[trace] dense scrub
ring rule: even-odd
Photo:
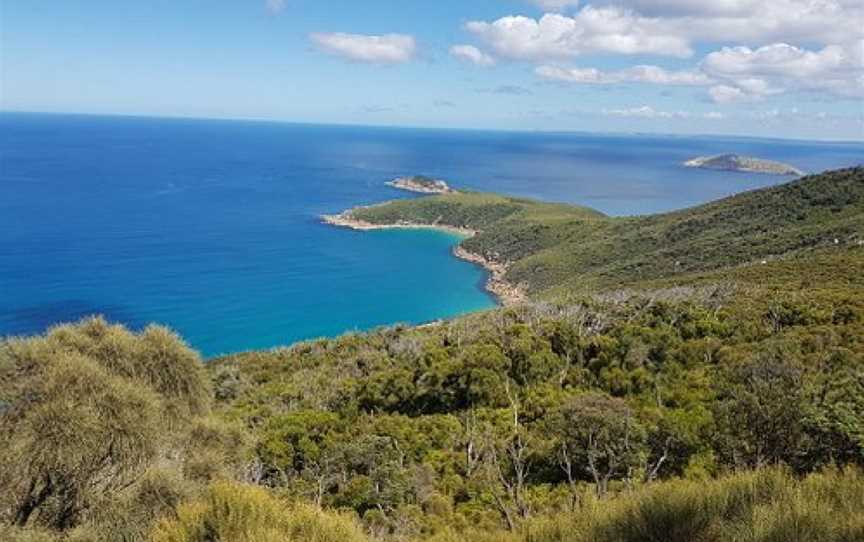
[[[263,484],[330,507],[352,508],[373,531],[391,536],[419,536],[472,526],[519,529],[536,518],[577,510],[587,491],[600,495],[626,493],[660,479],[707,479],[726,472],[783,464],[799,475],[835,465],[864,464],[864,286],[858,272],[864,260],[859,250],[852,266],[848,255],[815,257],[812,267],[835,277],[833,282],[805,292],[772,290],[770,277],[789,263],[782,261],[738,270],[739,280],[727,273],[724,283],[639,291],[614,291],[560,304],[536,303],[420,328],[394,328],[302,344],[270,353],[249,353],[214,362],[211,367],[225,416],[245,420],[261,438],[256,449]],[[811,270],[805,259],[794,264],[802,278]]]
[[[418,327],[399,326],[211,360],[206,366],[175,334],[157,326],[135,333],[97,318],[51,329],[44,336],[0,341],[0,541],[154,540],[158,542],[232,541],[508,541],[519,542],[656,541],[761,542],[811,540],[836,542],[864,540],[864,290],[864,249],[859,244],[861,170],[849,170],[658,217],[616,220],[565,207],[473,194],[469,210],[458,195],[404,202],[406,208],[426,207],[425,221],[464,212],[452,225],[496,224],[492,231],[469,240],[487,243],[502,231],[512,231],[512,253],[541,254],[558,246],[560,259],[602,287],[591,291],[559,281],[526,304]],[[588,232],[613,231],[616,239],[631,251],[629,263],[650,256],[629,244],[651,229],[658,261],[612,271],[606,264],[584,265],[569,236],[581,231],[590,252],[604,245]],[[688,245],[695,270],[664,273],[665,251]],[[552,280],[552,268],[540,268],[537,280]],[[700,225],[689,222],[702,215],[714,218]],[[844,236],[823,246],[822,236]]]

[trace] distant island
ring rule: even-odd
[[[421,175],[397,178],[386,183],[388,185],[392,187],[409,191],[427,194],[443,194],[456,192],[444,181]]]
[[[750,172],[779,175],[794,175],[799,176],[805,174],[801,170],[790,165],[779,162],[734,154],[723,154],[719,155],[698,157],[684,162],[684,166],[716,170]]]

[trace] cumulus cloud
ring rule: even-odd
[[[449,50],[450,55],[458,59],[472,63],[478,66],[489,67],[495,65],[496,61],[492,56],[471,45],[454,45]]]
[[[339,33],[314,33],[309,36],[315,45],[324,52],[354,61],[371,63],[388,64],[404,63],[413,59],[416,53],[416,42],[413,36],[401,34],[370,35]]]
[[[670,71],[657,66],[647,65],[639,65],[619,71],[602,71],[595,68],[567,68],[544,65],[536,68],[535,73],[542,78],[553,81],[577,84],[596,84],[643,83],[665,85],[690,86],[708,85],[712,82],[711,78],[699,71]]]
[[[864,20],[864,3],[859,0],[620,0],[598,0],[595,5],[613,4],[647,17],[658,18],[671,33],[693,40],[704,41],[746,42],[753,44],[764,44],[781,41],[829,43],[843,43],[860,37],[862,20]]]
[[[474,21],[467,23],[466,29],[489,46],[500,56],[513,59],[536,60],[564,59],[590,53],[639,54],[651,54],[687,57],[691,55],[692,51],[686,39],[670,34],[657,19],[650,19],[616,8],[597,8],[587,6],[571,17],[558,14],[545,14],[539,20],[522,16],[507,16],[492,22]]]
[[[773,95],[794,92],[806,92],[841,98],[864,98],[864,39],[850,46],[829,45],[815,52],[783,43],[770,44],[756,49],[741,46],[725,48],[708,54],[693,69],[677,71],[651,65],[639,65],[616,71],[605,71],[594,68],[568,67],[542,65],[535,68],[535,74],[544,79],[558,82],[585,85],[608,85],[630,83],[687,86],[711,86],[707,94],[715,103],[728,104],[759,101]]]
[[[752,101],[760,98],[746,94],[742,89],[726,85],[717,85],[709,88],[709,95],[714,102],[720,104],[726,104]]]
[[[864,99],[864,43],[861,24],[864,19],[864,0],[639,0],[529,0],[549,12],[539,17],[509,16],[493,20],[468,22],[465,27],[478,41],[479,45],[497,58],[536,63],[535,74],[544,80],[581,85],[651,84],[669,86],[705,86],[708,98],[719,105],[763,101],[774,95],[808,93],[819,98]],[[715,50],[688,68],[669,69],[660,65],[641,65],[615,70],[581,66],[566,66],[566,61],[590,55],[644,55],[689,58],[697,44]],[[472,48],[450,53],[478,64],[486,53],[473,46],[456,46]],[[642,108],[608,111],[661,118],[672,113]]]
[[[693,43],[745,43],[758,46],[781,42],[832,45],[853,43],[861,38],[861,23],[864,19],[864,2],[856,0],[602,0],[580,9],[571,16],[551,12],[537,19],[521,16],[510,16],[491,21],[473,21],[466,24],[467,29],[491,47],[499,56],[522,60],[559,60],[592,53],[669,55],[684,58],[691,54]]]
[[[822,92],[841,97],[864,97],[864,65],[862,61],[863,39],[850,46],[829,45],[817,51],[811,51],[783,43],[772,44],[755,49],[744,47],[725,47],[706,56],[700,64],[702,70],[716,79],[723,80],[724,85],[711,95],[717,102],[725,102],[758,99],[767,95],[793,91],[811,91]],[[729,88],[734,88],[739,92],[731,92]]]

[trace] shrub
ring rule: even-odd
[[[744,472],[711,481],[700,482],[681,480],[657,483],[635,492],[604,500],[587,501],[573,514],[539,520],[525,526],[524,540],[532,542],[847,542],[863,540],[864,532],[864,475],[860,470],[826,471],[798,480],[785,469],[773,468],[757,471]]]
[[[359,542],[368,540],[354,517],[333,512],[326,512],[306,504],[289,505],[271,495],[262,488],[227,482],[220,482],[212,485],[201,499],[183,504],[178,508],[176,519],[164,519],[156,526],[152,538],[153,542]]]
[[[187,478],[208,480],[236,471],[246,448],[243,431],[204,416],[209,410],[209,385],[199,356],[170,331],[152,325],[138,335],[98,317],[52,328],[45,336],[0,341],[0,488],[0,522],[24,527],[56,529],[83,540],[141,539],[153,520],[178,502],[187,492],[180,467],[186,466],[191,473]],[[211,466],[201,466],[201,459],[213,459]],[[158,463],[162,476],[153,470]]]

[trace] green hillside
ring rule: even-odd
[[[354,210],[356,218],[372,222],[445,224],[479,230],[465,246],[510,264],[509,279],[529,285],[530,302],[418,327],[396,326],[202,362],[178,337],[157,326],[135,333],[97,319],[51,329],[43,336],[0,342],[0,488],[0,540],[17,541],[314,542],[689,542],[864,541],[864,271],[864,168],[826,173],[677,212],[645,217],[611,218],[587,209],[474,193],[424,197]]]
[[[837,240],[840,247],[854,246],[864,238],[864,168],[854,168],[805,177],[784,185],[745,193],[683,211],[633,218],[610,218],[582,208],[480,194],[457,194],[396,202],[353,211],[355,217],[373,223],[411,222],[448,224],[480,230],[480,234],[464,243],[467,249],[512,264],[507,276],[513,283],[525,283],[532,294],[580,291],[745,264],[831,245]]]

